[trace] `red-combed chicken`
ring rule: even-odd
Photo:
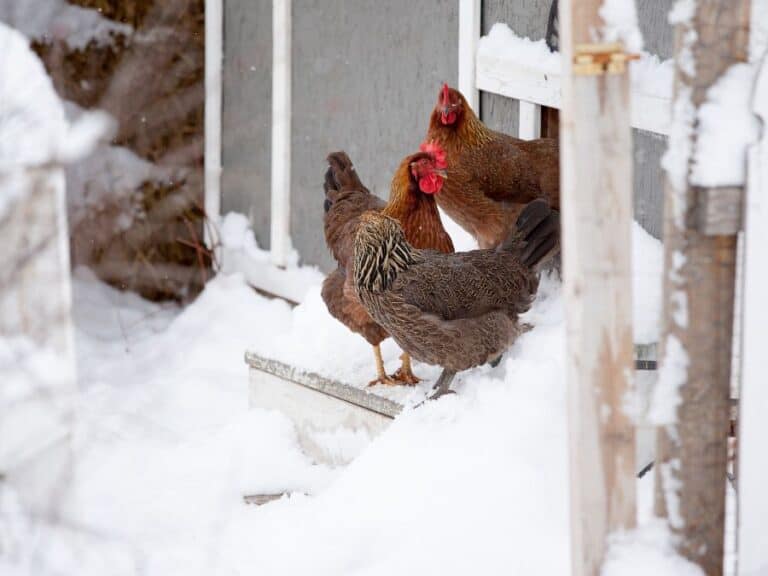
[[[428,132],[423,146],[439,144],[446,154],[448,178],[437,200],[440,207],[475,238],[482,249],[499,245],[507,236],[524,206],[536,198],[546,199],[552,208],[559,209],[559,148],[555,139],[521,140],[490,129],[480,121],[461,93],[445,84],[440,91],[437,104],[431,115]]]
[[[388,204],[373,195],[361,182],[349,157],[343,151],[329,155],[324,187],[326,197],[324,227],[326,242],[339,266],[323,283],[322,296],[331,315],[367,340],[374,348],[377,376],[370,384],[414,384],[419,381],[412,371],[409,354],[401,355],[402,365],[394,375],[388,376],[385,372],[379,345],[389,334],[375,322],[360,303],[354,288],[352,270],[355,236],[363,213],[373,210],[399,220],[410,242],[420,248],[448,252],[454,251],[451,239],[443,227],[435,201],[435,195],[439,194],[444,184],[444,155],[438,146],[431,146],[425,151],[406,157],[399,166],[393,177]]]
[[[535,296],[538,285],[537,267],[558,247],[559,227],[558,214],[543,200],[536,200],[528,205],[519,216],[515,230],[497,248],[450,254],[417,249],[410,244],[397,221],[379,212],[367,212],[362,215],[355,241],[354,282],[360,300],[373,319],[386,329],[402,349],[421,361],[442,366],[444,370],[437,384],[436,397],[446,392],[455,373],[497,359],[526,328],[519,323],[519,315],[528,310]]]

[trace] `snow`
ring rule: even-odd
[[[661,520],[654,520],[638,529],[627,533],[614,535],[602,571],[602,576],[645,576],[650,573],[656,576],[704,576],[703,570],[676,554],[671,544],[672,536],[666,525]]]
[[[2,75],[0,86],[0,171],[8,171],[26,165],[39,165],[49,161],[54,156],[58,145],[64,138],[67,132],[67,124],[63,107],[41,62],[29,47],[28,41],[23,35],[0,22],[0,68]]]
[[[0,69],[3,73],[0,85],[0,171],[12,171],[24,166],[38,166],[51,162],[72,162],[92,152],[96,142],[108,135],[113,123],[104,112],[83,113],[76,122],[70,124],[66,117],[64,108],[42,63],[29,46],[29,41],[22,34],[0,22]]]
[[[693,154],[690,180],[692,184],[706,187],[727,186],[740,186],[746,184],[746,158],[747,148],[756,142],[760,134],[760,123],[752,111],[752,101],[757,68],[754,64],[740,63],[731,66],[708,91],[706,100],[698,110],[698,129],[695,153]]]
[[[240,272],[253,285],[265,291],[296,302],[304,301],[310,289],[319,286],[325,277],[316,267],[298,266],[298,254],[294,251],[290,254],[286,268],[277,268],[272,265],[270,252],[259,248],[246,216],[238,213],[229,213],[221,219],[217,227],[219,233],[220,249],[217,253],[220,269],[223,273]]]
[[[634,342],[638,344],[650,344],[658,341],[660,332],[662,288],[663,254],[663,247],[660,241],[655,238],[642,228],[639,223],[633,220],[632,231],[632,250],[633,272],[632,281]]]
[[[33,2],[29,0],[0,0],[0,19],[22,32],[26,36],[33,39],[46,39],[65,42],[71,49],[84,49],[89,42],[94,41],[100,45],[111,42],[115,34],[131,35],[133,27],[104,18],[97,10],[82,8],[71,4],[64,0],[42,0]]]
[[[604,23],[602,34],[604,43],[622,42],[626,50],[630,52],[640,52],[644,45],[642,34],[639,28],[635,4],[635,0],[604,0],[598,12]]]
[[[487,35],[480,38],[478,45],[478,56],[492,57],[502,59],[520,65],[538,69],[547,74],[560,74],[561,70],[560,55],[549,50],[544,40],[533,41],[527,38],[518,37],[505,23],[494,23]]]
[[[551,52],[543,39],[536,41],[517,36],[505,23],[495,23],[487,35],[479,39],[477,56],[507,62],[512,66],[534,69],[548,75],[560,76],[562,71],[560,54]],[[628,50],[640,53],[640,59],[632,62],[630,66],[631,83],[633,93],[650,95],[664,99],[671,99],[673,88],[673,63],[672,59],[661,61],[658,56],[642,51],[642,37],[637,38],[639,30],[632,32],[633,26],[629,19],[620,18],[626,0],[609,0],[603,4],[616,18],[614,33],[636,47]]]
[[[197,574],[294,574],[483,573],[566,574],[569,567],[563,313],[559,281],[545,276],[536,303],[525,319],[536,327],[517,341],[497,368],[484,366],[461,375],[454,386],[459,394],[415,410],[408,409],[378,438],[346,432],[315,438],[329,447],[361,454],[348,468],[332,468],[313,464],[301,453],[293,427],[282,414],[247,408],[247,372],[242,353],[248,348],[364,386],[374,371],[371,347],[328,315],[319,293],[319,272],[297,268],[308,279],[303,301],[296,307],[256,294],[237,271],[221,272],[188,308],[154,304],[102,284],[87,269],[77,269],[74,278],[80,393],[76,399],[71,478],[63,491],[59,524],[31,518],[9,484],[0,484],[0,550],[0,569],[12,574]],[[221,224],[223,252],[238,250],[250,257],[261,257],[244,216],[228,215]],[[650,283],[660,246],[635,226],[636,254]],[[290,492],[290,496],[261,507],[244,506],[242,494]],[[379,391],[410,403],[429,387],[428,380],[420,388]],[[388,370],[396,368],[400,350],[389,340],[383,347]],[[439,369],[416,363],[413,370],[430,381]]]
[[[657,384],[654,389],[653,397],[649,417],[652,422],[658,425],[670,425],[675,423],[677,418],[677,409],[681,402],[679,388],[686,382],[689,359],[686,351],[682,344],[676,336],[670,334],[667,338]]]

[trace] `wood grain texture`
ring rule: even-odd
[[[706,236],[700,231],[698,217],[703,190],[688,183],[679,188],[668,182],[665,220],[664,343],[677,339],[688,358],[687,374],[679,391],[681,403],[677,411],[677,423],[661,429],[658,446],[659,462],[657,477],[657,513],[668,514],[671,527],[678,534],[677,549],[710,576],[723,574],[726,466],[730,411],[729,407],[736,252],[736,235]],[[678,51],[684,50],[682,40],[692,27],[697,38],[692,47],[696,76],[692,78],[678,68],[676,72],[676,92],[691,90],[691,102],[696,108],[704,101],[708,89],[732,64],[746,59],[749,0],[699,0],[691,26],[682,25],[677,32]]]
[[[560,3],[560,37],[564,60],[563,105],[561,112],[561,166],[563,221],[563,262],[566,311],[571,518],[572,572],[573,576],[596,576],[600,572],[610,532],[635,527],[635,446],[633,425],[623,409],[623,399],[631,387],[632,359],[631,273],[632,165],[631,132],[629,122],[629,78],[627,73],[577,77],[570,73],[575,43],[591,40],[589,31],[599,26],[600,0],[569,0]]]

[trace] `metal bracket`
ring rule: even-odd
[[[573,60],[573,75],[590,75],[621,74],[626,71],[626,62],[639,59],[639,55],[626,53],[622,43],[611,43],[607,44],[576,44]]]

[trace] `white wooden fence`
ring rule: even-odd
[[[532,65],[514,61],[503,57],[479,52],[477,48],[481,36],[480,19],[481,0],[460,0],[459,23],[459,88],[476,111],[479,90],[519,100],[520,105],[518,138],[533,139],[540,137],[541,106],[561,109],[561,76]],[[633,88],[631,96],[632,104],[630,123],[631,127],[658,134],[667,135],[669,131],[671,100],[667,92],[661,91],[658,85],[646,85],[642,90]]]

